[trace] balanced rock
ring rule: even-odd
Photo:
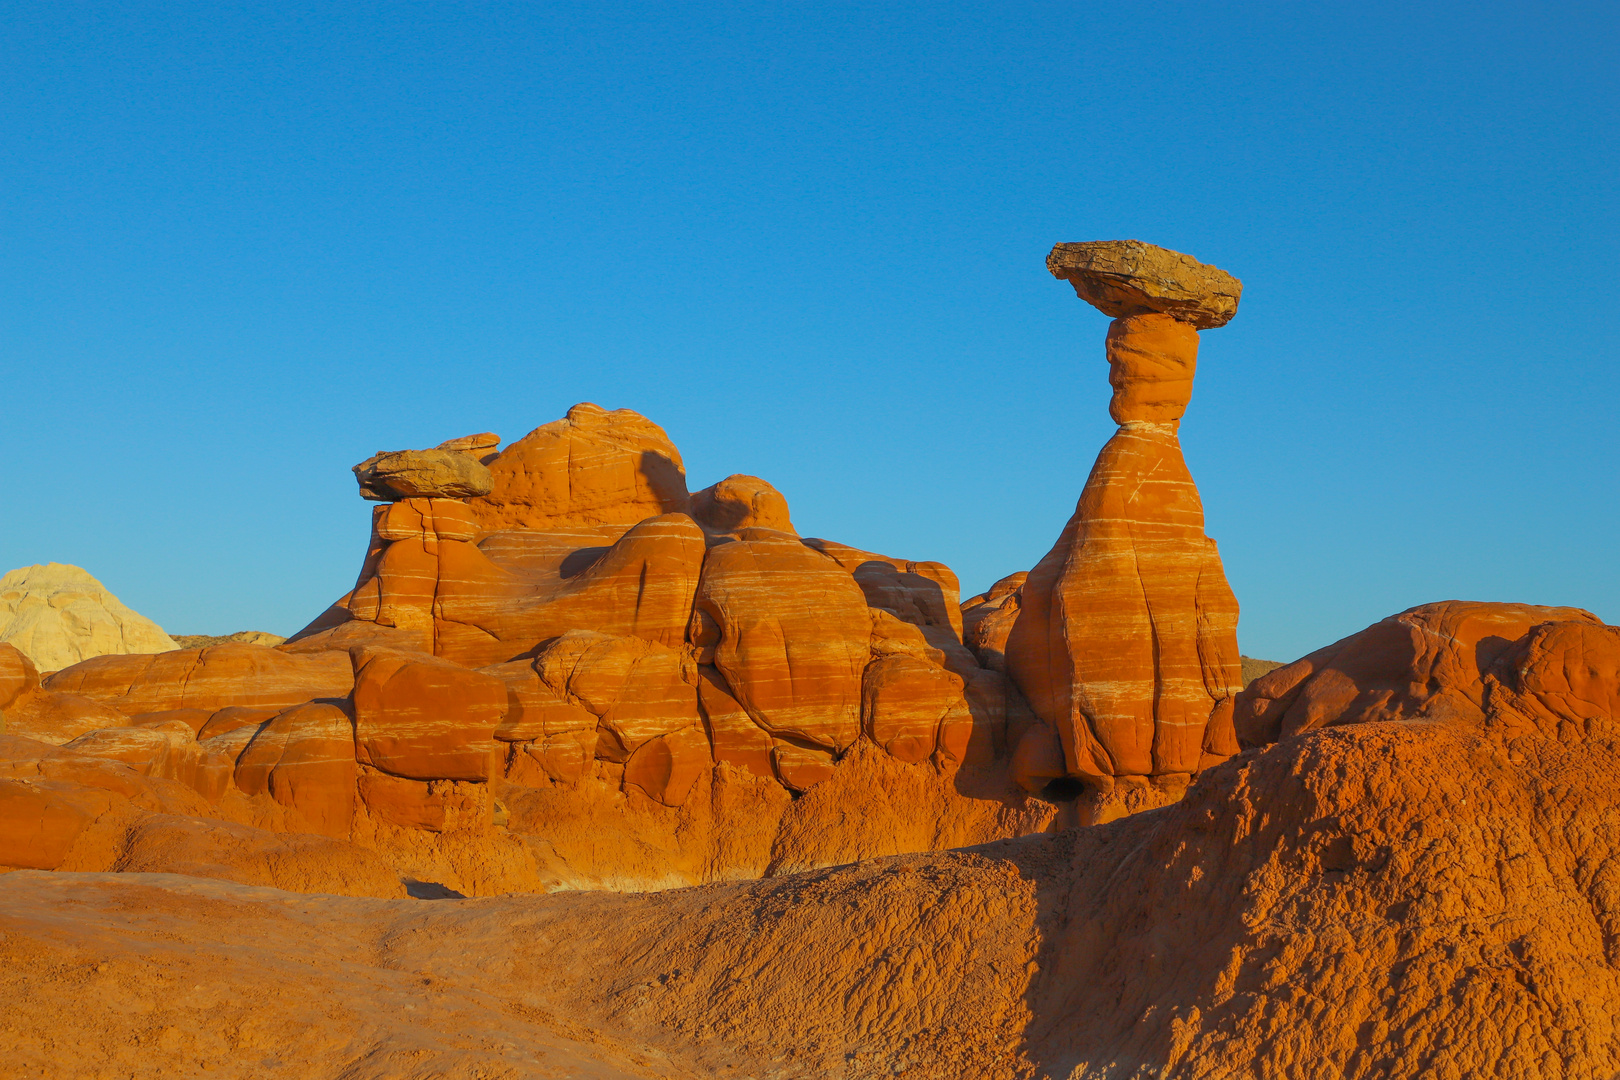
[[[1136,240],[1056,243],[1046,262],[1052,276],[1071,282],[1078,296],[1113,318],[1152,313],[1168,314],[1201,330],[1223,326],[1234,316],[1241,295],[1242,283],[1229,273],[1201,263],[1187,255]]]
[[[849,861],[872,854],[979,843],[1047,828],[1065,811],[1009,783],[1009,747],[1039,723],[1016,688],[963,644],[957,577],[943,564],[892,557],[796,534],[785,499],[764,479],[735,474],[688,498],[678,453],[658,426],[633,413],[581,405],[498,454],[495,435],[474,435],[362,468],[378,505],[355,588],[292,639],[272,646],[233,639],[150,655],[96,656],[42,679],[17,650],[0,650],[0,712],[33,758],[115,769],[142,799],[157,791],[185,816],[159,826],[113,794],[51,775],[64,789],[15,790],[18,821],[38,835],[10,865],[200,869],[216,843],[279,860],[273,846],[231,832],[239,825],[373,850],[404,874],[473,895],[570,887],[662,887]],[[407,460],[413,454],[462,474],[487,466],[493,484],[481,497]]]
[[[1107,792],[1119,777],[1160,778],[1167,791],[1237,751],[1232,725],[1233,697],[1242,685],[1236,634],[1238,610],[1213,541],[1205,535],[1201,501],[1181,453],[1176,429],[1191,396],[1198,338],[1195,325],[1221,326],[1236,308],[1236,288],[1223,292],[1210,284],[1229,277],[1177,254],[1132,243],[1058,246],[1053,270],[1076,274],[1076,292],[1116,316],[1105,345],[1114,392],[1109,411],[1120,427],[1098,456],[1073,515],[1055,545],[1016,590],[1016,612],[1004,643],[1006,669],[1061,744],[1068,774]],[[1036,741],[1019,760],[1048,762],[1051,734],[1032,729],[1022,737]],[[993,651],[994,622],[976,635],[987,655]]]
[[[494,484],[489,470],[474,455],[456,450],[434,449],[382,452],[353,467],[362,498],[375,501],[392,501],[411,498],[464,498],[489,494]]]
[[[87,572],[78,566],[52,563],[13,570],[0,577],[0,642],[7,642],[22,651],[40,671],[56,671],[92,657],[115,654],[154,653],[175,649],[177,644],[153,622],[128,608]]]

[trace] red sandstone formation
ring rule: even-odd
[[[1448,601],[1412,608],[1256,679],[1237,699],[1236,732],[1244,745],[1262,746],[1299,733],[1337,725],[1428,718],[1461,718],[1478,724],[1484,719],[1491,673],[1504,674],[1503,663],[1513,664],[1533,627],[1543,624],[1568,624],[1604,629],[1598,618],[1582,609],[1515,604]],[[1600,633],[1599,648],[1608,647]]]
[[[1008,782],[1009,743],[1037,722],[1018,691],[963,644],[957,579],[943,564],[898,559],[796,534],[785,498],[761,478],[735,475],[688,497],[678,453],[660,429],[636,414],[582,405],[499,452],[495,435],[466,436],[431,450],[382,453],[355,467],[363,497],[381,500],[356,588],[279,648],[230,643],[157,655],[103,657],[59,672],[41,684],[20,659],[0,655],[0,688],[9,730],[75,754],[120,762],[145,779],[194,793],[198,815],[235,826],[348,841],[380,853],[402,873],[470,893],[571,885],[649,886],[708,880],[1013,835],[1049,827],[1068,811]],[[66,839],[26,865],[103,866]],[[241,846],[244,834],[192,829],[181,846],[191,862],[213,841]],[[149,836],[144,804],[108,818],[108,835]]]
[[[1113,418],[1120,426],[1094,465],[1074,515],[1050,552],[1014,592],[1003,586],[972,609],[973,639],[985,664],[1006,668],[1046,726],[1029,728],[1016,752],[1015,771],[1029,788],[1050,778],[1060,751],[1064,772],[1107,795],[1122,778],[1139,799],[1176,798],[1191,776],[1237,752],[1231,724],[1232,697],[1242,685],[1236,630],[1238,611],[1213,542],[1205,535],[1201,502],[1180,450],[1176,429],[1191,397],[1199,328],[1223,325],[1234,313],[1241,286],[1233,277],[1177,253],[1129,241],[1058,245],[1047,264],[1055,276],[1070,279],[1079,295],[1116,317],[1107,335]]]
[[[273,648],[239,643],[154,654],[112,655],[94,658],[58,672],[43,682],[43,689],[93,698],[127,715],[185,708],[216,710],[229,706],[255,707],[288,706],[316,698],[348,696],[353,684],[352,669],[342,653],[295,655]]]
[[[1413,1080],[1429,1077],[1608,1077],[1620,1072],[1620,894],[1614,868],[1620,860],[1620,630],[1573,609],[1450,603],[1415,608],[1317,654],[1296,703],[1341,687],[1325,728],[1306,728],[1204,773],[1179,804],[1099,826],[956,851],[898,856],[767,880],[643,894],[490,898],[475,905],[300,897],[199,880],[21,873],[11,879],[0,922],[0,986],[13,1060],[22,1070],[154,1075],[258,1075],[266,1053],[301,1076],[403,1075],[503,1075],[532,1058],[572,1075],[629,1078],[736,1075],[1108,1080],[1127,1074],[1199,1080],[1247,1077]],[[217,849],[180,831],[187,819],[153,813],[133,834],[134,866],[198,866]],[[256,862],[319,881],[337,840],[264,837],[329,845]],[[239,993],[244,970],[277,990],[248,1000]],[[354,893],[367,864],[357,859],[352,877],[322,891]],[[245,848],[265,842],[232,825],[218,830]],[[38,770],[73,769],[44,754]]]
[[[1620,1070],[1619,963],[1620,630],[1579,609],[1451,601],[1414,608],[1258,678],[1240,694],[1234,604],[1175,435],[1195,373],[1197,334],[1236,312],[1236,279],[1170,251],[1132,243],[1058,246],[1048,266],[1115,319],[1107,338],[1117,433],[1099,456],[1069,526],[1045,560],[962,604],[950,569],[799,536],[779,491],[739,474],[689,496],[675,447],[644,417],[582,405],[502,451],[490,433],[375,457],[356,469],[363,497],[382,500],[356,587],[283,647],[239,643],[89,660],[49,676],[0,643],[0,873],[0,1027],[7,1065],[35,1073],[247,1076],[287,1066],[303,1076],[506,1075],[533,1062],[574,1075],[1162,1077],[1609,1076]],[[518,897],[426,910],[401,897],[580,889],[647,890],[643,895]],[[108,877],[79,871],[177,874],[239,883]],[[1077,778],[1093,789],[1087,801],[1059,803]],[[329,894],[298,900],[241,886]],[[242,995],[244,977],[275,993]]]
[[[720,534],[734,534],[745,528],[763,528],[795,534],[785,498],[769,483],[757,477],[735,474],[691,496],[690,515],[707,531]]]

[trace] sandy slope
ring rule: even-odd
[[[572,893],[429,902],[309,896],[161,875],[11,873],[0,880],[0,1038],[27,1075],[363,1078],[576,1076],[875,1077],[1289,1078],[1616,1076],[1620,1071],[1620,747],[1609,720],[1549,737],[1430,722],[1371,723],[1300,736],[1207,773],[1181,803],[1098,827],[950,852],[892,857],[766,880],[641,894]]]

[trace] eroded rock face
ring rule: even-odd
[[[1504,603],[1448,601],[1417,606],[1255,679],[1236,700],[1235,730],[1243,745],[1266,745],[1300,733],[1331,726],[1443,716],[1482,722],[1486,705],[1486,674],[1521,646],[1538,623],[1602,628],[1599,618],[1581,609]],[[1594,641],[1607,650],[1606,639],[1600,634]]]
[[[766,529],[744,529],[736,541],[715,547],[707,556],[698,590],[691,639],[702,657],[709,654],[755,722],[774,735],[796,739],[826,751],[843,751],[859,734],[862,674],[869,659],[870,620],[865,597],[851,575],[832,559],[805,545],[795,536]]]
[[[88,658],[111,654],[158,653],[178,647],[156,624],[125,606],[88,572],[76,566],[52,563],[16,569],[0,577],[0,644],[10,644],[27,656],[38,670],[48,672],[63,669]]]
[[[806,873],[662,892],[491,898],[476,904],[392,904],[307,896],[290,919],[286,899],[217,882],[17,875],[7,881],[6,972],[17,1059],[31,1073],[111,1071],[128,1039],[157,1025],[182,1029],[196,1008],[173,985],[220,988],[212,1021],[284,1033],[277,1059],[304,1075],[335,1075],[329,1047],[370,1031],[373,1066],[452,1076],[500,1072],[520,1050],[572,1066],[545,1028],[488,1005],[516,997],[591,1034],[590,1048],[656,1053],[661,1069],[697,1075],[834,1075],[1117,1080],[1123,1075],[1208,1080],[1235,1078],[1611,1077],[1620,1072],[1620,893],[1615,880],[1620,812],[1620,629],[1577,617],[1538,622],[1506,646],[1487,641],[1485,666],[1440,642],[1409,654],[1404,679],[1441,697],[1484,686],[1480,716],[1426,713],[1305,730],[1204,773],[1178,804],[1101,826],[971,849],[896,856],[897,810],[930,798],[916,771],[863,742],[856,756],[887,763],[861,779],[890,797],[860,810],[882,821],[863,860]],[[132,830],[148,870],[187,867],[244,880],[210,836],[171,849],[142,839],[184,820],[153,813]],[[807,853],[854,793],[835,778],[794,802],[823,804],[784,833]],[[141,1046],[143,1064],[165,1075],[187,1073],[199,1052],[172,1037]],[[51,820],[26,819],[58,839],[117,793],[101,787]],[[245,950],[282,991],[247,1004],[238,991]],[[1508,630],[1526,611],[1473,604],[1466,619]],[[7,779],[0,779],[0,859],[11,839]],[[1426,636],[1453,617],[1431,611],[1402,625]],[[896,963],[925,977],[873,984]],[[86,826],[65,858],[82,857],[99,826]],[[112,992],[138,993],[151,1007],[133,1012]],[[85,994],[87,969],[105,978],[104,992]],[[594,1058],[572,1068],[581,1076],[610,1070]],[[355,996],[357,977],[392,997]],[[492,942],[508,963],[490,965]]]
[[[764,528],[795,534],[786,500],[773,486],[760,478],[741,474],[735,474],[691,496],[691,516],[707,531],[724,534],[733,534],[745,528]]]
[[[4,716],[4,710],[24,693],[38,687],[40,679],[38,670],[28,657],[13,645],[0,642],[0,717]]]
[[[440,779],[478,781],[488,780],[490,759],[495,750],[494,731],[508,710],[506,685],[494,676],[429,656],[380,648],[356,648],[354,652],[354,736],[359,761],[396,776],[420,780]]]
[[[45,690],[83,696],[130,715],[177,709],[220,709],[229,706],[286,707],[316,698],[346,698],[353,685],[352,669],[345,653],[331,652],[295,655],[270,647],[232,643],[198,649],[175,650],[154,655],[109,655],[81,663],[48,677],[42,685]]]
[[[974,642],[987,663],[997,656],[1061,745],[1067,773],[1107,793],[1121,777],[1150,778],[1166,799],[1177,797],[1187,778],[1238,751],[1231,722],[1233,697],[1243,685],[1236,635],[1238,605],[1227,583],[1214,541],[1205,536],[1202,503],[1182,455],[1176,430],[1191,396],[1198,341],[1196,325],[1222,325],[1204,308],[1195,321],[1183,301],[1209,305],[1228,296],[1235,311],[1236,291],[1220,292],[1222,273],[1161,249],[1059,244],[1061,268],[1074,274],[1079,295],[1117,316],[1105,342],[1114,393],[1109,412],[1121,427],[1102,450],[1063,534],[1023,583],[975,606]],[[1031,746],[1021,754],[1030,787],[1051,770],[1051,734],[1030,730]]]
[[[703,532],[684,514],[661,515],[613,532],[503,532],[480,538],[465,503],[453,500],[410,499],[380,509],[374,520],[372,547],[359,586],[330,612],[291,639],[298,652],[363,644],[413,648],[472,666],[504,662],[528,652],[540,642],[579,627],[637,636],[668,645],[684,640],[705,549]]]

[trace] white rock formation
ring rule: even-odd
[[[79,567],[55,562],[12,570],[0,578],[0,642],[9,642],[25,654],[43,672],[59,670],[89,658],[106,654],[153,653],[178,649],[178,645],[155,623],[125,606],[88,572]]]

